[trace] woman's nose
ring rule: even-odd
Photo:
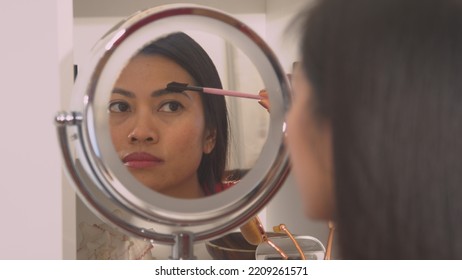
[[[129,142],[133,144],[143,143],[148,144],[155,143],[158,141],[158,137],[154,127],[152,123],[150,121],[148,117],[139,117],[136,121],[133,128],[129,134],[128,137]]]
[[[129,139],[130,143],[154,143],[154,137],[145,135],[147,136],[140,135],[136,133],[133,133],[129,135]]]

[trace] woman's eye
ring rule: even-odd
[[[109,107],[109,111],[115,113],[119,113],[126,112],[130,111],[130,106],[128,103],[124,102],[117,101],[119,102],[114,102],[110,103]]]
[[[184,106],[180,103],[175,101],[172,101],[165,103],[160,107],[159,111],[164,112],[177,112],[177,111],[182,109],[183,107]]]

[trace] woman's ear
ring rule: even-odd
[[[216,129],[207,129],[204,136],[203,152],[206,154],[210,154],[213,150],[215,146],[216,140],[216,136],[217,132]]]

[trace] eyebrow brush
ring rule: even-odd
[[[182,92],[187,90],[219,95],[232,96],[245,98],[256,99],[261,99],[260,95],[246,93],[235,91],[226,90],[214,88],[195,86],[191,86],[185,83],[174,82],[170,82],[172,83],[167,84],[166,89],[173,92]]]

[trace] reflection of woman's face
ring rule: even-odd
[[[180,93],[169,92],[165,90],[166,85],[173,81],[190,84],[194,84],[194,80],[187,71],[171,60],[158,55],[136,55],[123,70],[114,87],[109,106],[111,134],[117,153],[133,175],[142,183],[152,189],[171,196],[185,198],[199,197],[203,195],[197,176],[197,172],[203,153],[210,153],[213,149],[215,142],[214,136],[206,132],[202,101],[199,93],[187,91]]]

